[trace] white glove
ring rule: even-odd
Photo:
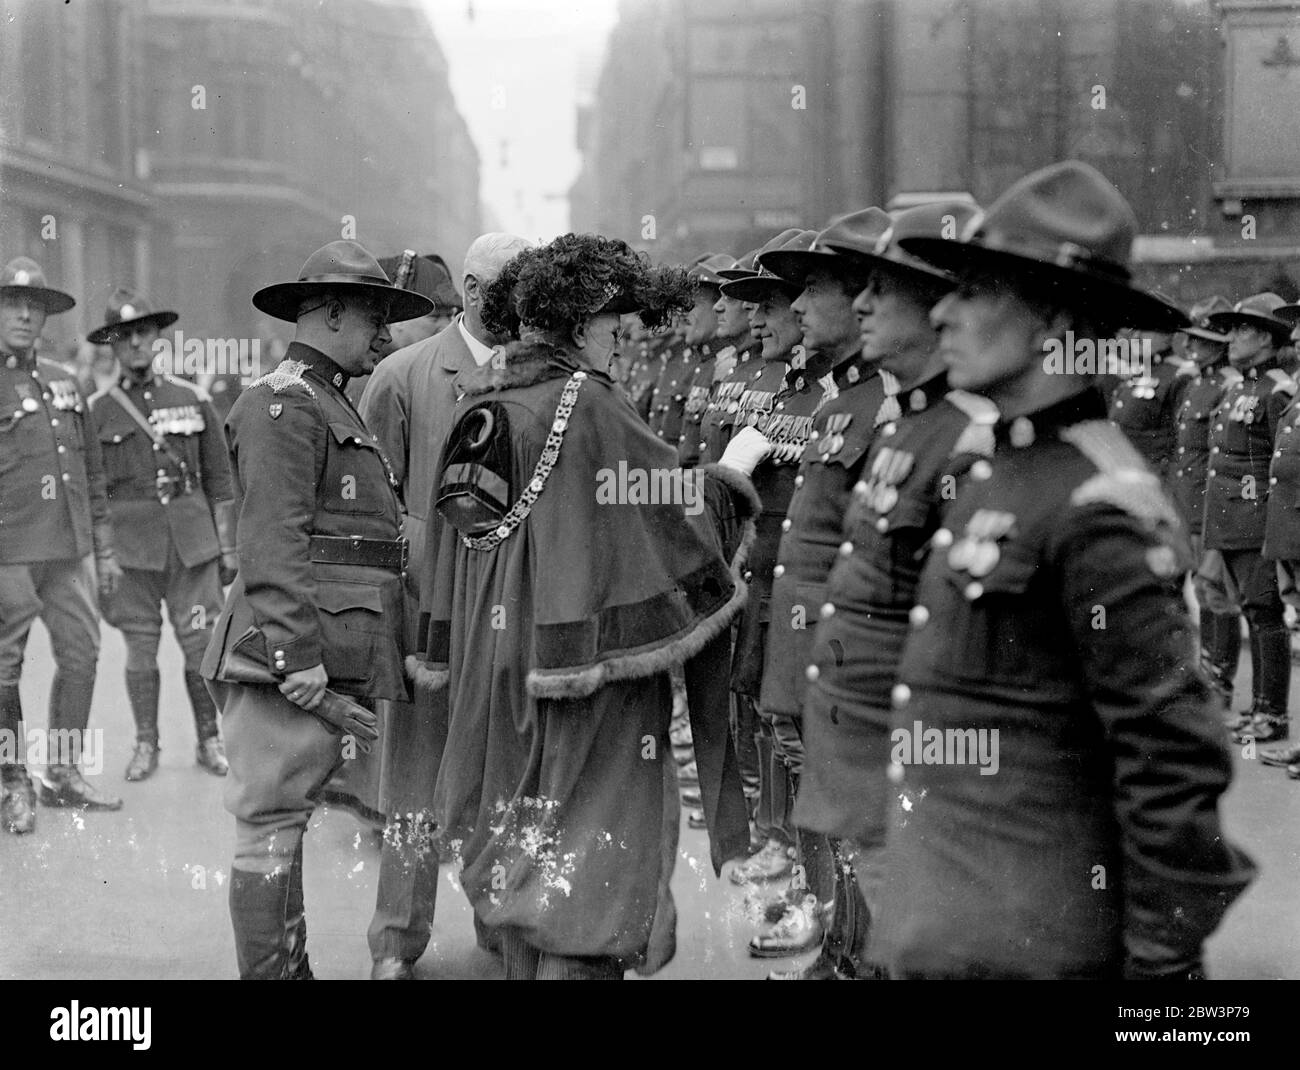
[[[741,473],[747,477],[751,476],[755,468],[773,452],[773,445],[764,435],[752,426],[746,426],[736,433],[731,439],[718,463]]]

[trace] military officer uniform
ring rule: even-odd
[[[319,792],[348,755],[350,740],[286,697],[276,684],[287,674],[323,665],[331,692],[363,699],[409,699],[403,647],[405,546],[396,481],[379,445],[344,394],[347,374],[322,352],[294,340],[279,367],[241,393],[226,424],[236,499],[239,573],[201,665],[222,705],[230,767],[224,805],[236,817],[236,853],[231,878],[230,905],[241,977],[310,978],[302,900],[302,836]],[[433,305],[421,295],[391,287],[378,263],[355,242],[340,241],[325,246],[306,261],[297,281],[265,287],[253,296],[256,307],[278,318],[294,322],[304,300],[345,290],[391,297],[390,321],[425,315]]]
[[[234,532],[230,512],[232,492],[224,438],[210,398],[194,384],[147,369],[138,376],[125,371],[120,381],[91,399],[94,430],[103,454],[108,499],[124,575],[116,594],[103,605],[105,619],[123,632],[127,646],[126,687],[136,724],[137,742],[125,779],[142,780],[157,766],[160,677],[157,660],[162,622],[160,608],[163,601],[184,658],[184,679],[196,726],[198,764],[218,776],[227,772],[215,707],[198,670],[222,603],[220,558],[234,555]],[[134,326],[167,327],[178,319],[175,312],[153,312],[145,297],[120,289],[111,298],[104,326],[87,336],[93,344],[107,344]]]
[[[659,438],[675,446],[680,437],[687,393],[693,370],[700,355],[697,347],[688,345],[683,340],[675,340],[668,346],[651,398],[648,421],[650,428]]]
[[[31,622],[39,616],[49,630],[56,667],[49,699],[49,727],[52,732],[83,732],[88,726],[99,651],[97,586],[106,591],[121,574],[114,557],[101,454],[84,397],[73,374],[61,365],[35,354],[36,338],[20,352],[0,346],[0,728],[24,741],[19,682]],[[40,794],[45,805],[119,809],[122,801],[102,794],[85,781],[75,763],[76,754],[52,754]],[[0,298],[25,301],[54,315],[75,307],[73,297],[48,287],[37,263],[18,257],[0,271]],[[35,828],[35,792],[23,761],[26,744],[20,743],[13,761],[0,765],[3,792],[0,819],[7,831],[26,834]]]
[[[1187,383],[1187,377],[1181,374],[1185,364],[1169,350],[1152,354],[1151,369],[1120,380],[1110,398],[1109,417],[1122,429],[1149,466],[1163,481],[1166,477],[1174,445],[1176,417],[1181,404],[1181,393]]]
[[[636,343],[636,350],[623,386],[632,404],[643,420],[649,422],[654,393],[670,340],[667,336],[646,335]]]
[[[1252,666],[1252,706],[1234,723],[1234,731],[1265,741],[1285,739],[1289,731],[1288,698],[1290,675],[1290,646],[1274,563],[1261,557],[1271,490],[1269,471],[1283,414],[1296,395],[1297,383],[1279,368],[1275,354],[1252,367],[1241,369],[1242,378],[1228,386],[1214,411],[1210,427],[1210,456],[1205,499],[1204,548],[1221,552],[1223,565],[1247,620]],[[1285,302],[1269,293],[1239,302],[1232,312],[1213,315],[1209,322],[1219,330],[1243,321],[1272,331],[1277,342],[1285,340],[1291,327],[1271,313]],[[1215,668],[1215,676],[1224,681],[1231,679],[1229,665]]]
[[[731,358],[731,370],[717,382],[713,395],[706,405],[700,420],[697,464],[714,463],[722,454],[736,426],[741,397],[762,371],[761,342],[749,336],[732,346],[724,346],[719,353],[719,361]]]

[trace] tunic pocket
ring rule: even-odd
[[[369,683],[375,673],[376,659],[384,653],[388,630],[383,618],[384,600],[378,584],[361,581],[318,581],[317,600],[321,632],[322,661],[330,679],[353,683]]]

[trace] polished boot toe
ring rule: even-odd
[[[160,749],[156,743],[144,740],[136,742],[134,750],[126,768],[124,777],[127,782],[139,782],[148,778],[158,769],[159,753]]]
[[[763,881],[772,881],[782,879],[791,873],[794,864],[789,849],[783,844],[774,839],[768,841],[760,851],[749,859],[732,870],[729,880],[734,884],[741,885]]]
[[[90,785],[75,766],[50,766],[40,784],[40,800],[43,805],[51,807],[66,807],[93,810],[115,811],[121,809],[123,800],[102,793]]]
[[[801,968],[790,970],[773,971],[769,973],[766,979],[775,981],[784,980],[849,980],[854,979],[840,971],[827,957],[819,955],[813,962]]]
[[[803,953],[820,945],[824,934],[824,927],[815,903],[810,905],[805,903],[790,908],[781,919],[764,932],[758,934],[749,941],[749,952],[751,956],[762,958],[786,957]]]
[[[374,980],[414,980],[415,976],[413,964],[399,958],[381,958],[373,963],[370,978]]]
[[[20,835],[33,832],[35,827],[35,791],[25,768],[5,766],[3,770],[3,788],[0,797],[0,823],[7,832]]]
[[[1273,766],[1286,767],[1300,763],[1300,744],[1295,744],[1288,746],[1259,751],[1259,759],[1262,764]]]
[[[221,739],[217,737],[210,737],[199,741],[196,747],[196,761],[199,766],[213,775],[220,777],[226,776],[229,768]]]

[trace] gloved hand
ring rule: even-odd
[[[238,571],[239,563],[237,554],[233,552],[221,553],[219,564],[219,581],[222,587],[226,587],[233,583]]]
[[[319,704],[311,711],[337,734],[350,735],[356,740],[358,748],[363,754],[371,754],[371,744],[379,738],[376,714],[348,698],[326,689]]]
[[[110,552],[97,558],[96,566],[98,591],[101,599],[110,598],[117,590],[124,573],[113,554]]]
[[[747,477],[751,476],[755,468],[773,452],[773,445],[763,434],[753,427],[747,426],[738,431],[732,438],[717,463],[739,472]]]

